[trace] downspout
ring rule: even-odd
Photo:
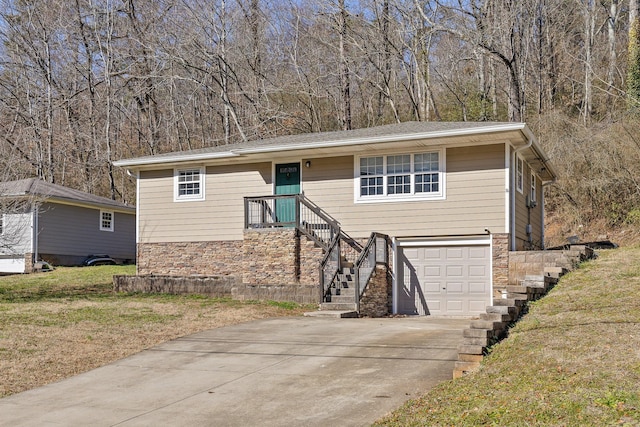
[[[510,220],[511,224],[510,231],[510,250],[513,251],[515,250],[516,235],[516,223],[515,219],[516,211],[515,201],[516,199],[515,192],[517,191],[516,184],[517,162],[517,157],[520,152],[531,147],[533,144],[533,135],[526,135],[528,141],[526,145],[520,147],[515,149],[513,154],[512,161],[512,168],[511,179],[512,191],[510,192],[511,196],[511,205]],[[524,180],[524,167],[523,169],[523,182]]]

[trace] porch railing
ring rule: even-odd
[[[364,248],[355,263],[354,268],[356,288],[355,292],[357,312],[360,308],[360,298],[364,293],[377,265],[382,264],[388,265],[389,261],[388,254],[388,250],[389,240],[388,236],[380,233],[373,232]]]
[[[336,236],[340,234],[340,227],[338,222],[302,194],[294,195],[278,195],[255,197],[245,197],[245,229],[266,228],[296,228],[323,248],[327,250]]]
[[[330,293],[330,288],[335,284],[343,264],[353,265],[355,270],[356,288],[356,304],[359,308],[360,297],[365,290],[377,263],[383,262],[388,264],[388,236],[378,233],[372,233],[368,242],[365,247],[342,231],[338,222],[327,213],[304,196],[300,194],[294,195],[275,195],[244,198],[245,210],[245,216],[244,220],[246,229],[272,228],[295,228],[315,242],[326,252],[320,264],[320,283],[321,301],[325,301],[326,296]]]

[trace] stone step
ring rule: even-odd
[[[497,314],[508,315],[512,318],[515,318],[519,312],[518,308],[514,306],[487,306],[486,309],[486,313],[490,314],[495,313]]]
[[[355,296],[355,287],[350,286],[352,287],[346,286],[348,287],[344,287],[340,286],[342,287],[333,287],[329,288],[331,295],[338,295]]]
[[[484,359],[484,355],[459,353],[458,356],[458,360],[464,362],[480,362]]]
[[[477,338],[464,338],[463,343],[465,345],[472,345],[470,346],[479,345],[484,347],[488,347],[497,342],[497,338],[491,337],[481,337]]]
[[[486,349],[486,347],[479,345],[470,345],[462,344],[458,346],[458,352],[463,354],[478,355],[483,355]]]
[[[502,330],[506,328],[507,324],[506,322],[493,321],[485,320],[472,320],[469,326],[473,329],[486,329],[496,331]]]
[[[510,306],[521,307],[525,305],[526,301],[527,300],[512,298],[498,298],[493,301],[494,306]]]
[[[309,317],[321,317],[342,318],[358,318],[358,313],[353,310],[320,310],[322,311],[306,312],[305,311],[304,316]]]
[[[354,294],[348,295],[341,294],[339,295],[332,295],[330,303],[346,303],[355,304],[355,296]]]
[[[494,331],[490,329],[479,329],[469,328],[463,330],[463,337],[466,338],[481,338],[494,337],[495,335]]]
[[[479,316],[480,320],[481,320],[497,322],[510,322],[513,320],[512,316],[508,314],[490,313],[483,313]]]
[[[338,311],[349,311],[356,310],[356,305],[353,303],[338,303],[328,302],[324,302],[320,304],[320,310],[323,311],[329,310]]]

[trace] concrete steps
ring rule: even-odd
[[[519,271],[536,271],[536,274],[528,274],[520,275],[516,284],[509,284],[504,290],[501,298],[493,299],[493,305],[486,307],[486,313],[480,314],[478,319],[472,321],[469,328],[463,331],[464,343],[458,347],[458,360],[455,364],[453,377],[457,378],[478,368],[488,348],[507,336],[509,326],[518,320],[526,311],[528,302],[537,300],[545,295],[558,281],[561,276],[578,267],[580,263],[595,256],[590,248],[582,247],[574,249],[559,251],[542,251],[527,253],[515,253],[514,259],[521,259],[524,265],[512,265],[510,256],[510,268]]]

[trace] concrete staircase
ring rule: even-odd
[[[331,301],[321,302],[319,311],[310,313],[305,313],[305,316],[324,317],[332,317],[345,318],[358,317],[355,294],[356,287],[355,284],[355,273],[353,265],[349,263],[344,263],[334,284],[330,289]]]
[[[478,319],[472,320],[469,328],[463,331],[464,342],[459,348],[458,360],[455,365],[453,377],[457,378],[478,368],[488,348],[507,336],[508,328],[522,316],[527,310],[528,301],[534,301],[544,296],[558,281],[561,276],[578,267],[580,263],[594,257],[594,251],[590,248],[579,246],[568,250],[558,251],[517,252],[510,260],[510,283],[515,280],[516,284],[509,284],[502,292],[502,298],[494,298],[492,306],[488,306],[485,313],[481,314]],[[531,272],[535,274],[522,274],[522,272]],[[511,277],[515,272],[515,279]]]

